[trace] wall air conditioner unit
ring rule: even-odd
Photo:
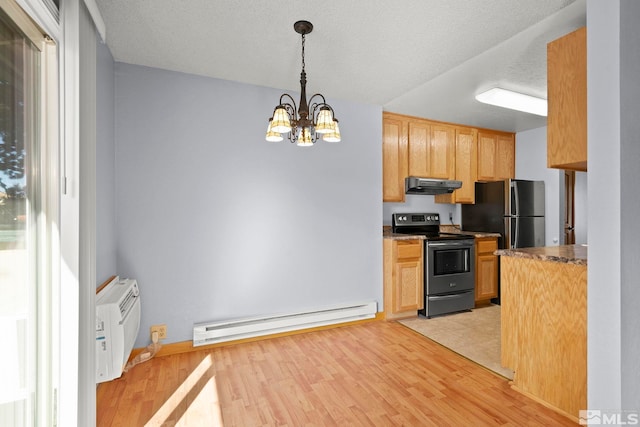
[[[111,380],[120,377],[131,352],[139,330],[141,310],[138,285],[136,280],[128,279],[121,279],[117,276],[96,295],[96,382],[98,383]]]

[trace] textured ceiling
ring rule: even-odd
[[[161,68],[297,92],[301,65],[300,37],[293,29],[293,22],[303,19],[313,22],[314,31],[306,37],[307,93],[321,92],[327,97],[379,105],[388,111],[503,130],[519,131],[546,125],[545,118],[480,104],[473,99],[477,92],[498,85],[546,98],[546,43],[586,23],[586,0],[350,0],[288,0],[252,1],[228,0],[96,0],[107,27],[107,43],[116,61]]]

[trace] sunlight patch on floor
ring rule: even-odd
[[[210,353],[199,364],[144,426],[151,427],[167,425],[185,426],[198,425],[206,420],[207,426],[223,426],[222,417],[215,377],[212,373],[213,363]]]
[[[177,427],[187,427],[197,425],[201,425],[205,420],[207,426],[216,427],[222,427],[223,425],[221,408],[219,402],[215,376],[212,376],[207,382],[188,409],[176,424]]]

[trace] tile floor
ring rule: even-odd
[[[500,305],[491,305],[474,309],[470,312],[457,313],[428,319],[421,317],[399,320],[400,323],[491,370],[509,379],[513,379],[513,371],[501,366],[500,361]]]

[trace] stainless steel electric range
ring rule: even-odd
[[[425,241],[424,250],[424,290],[425,298],[424,309],[420,310],[420,314],[429,318],[434,316],[473,309],[475,302],[475,267],[474,236],[463,234],[440,232],[440,215],[436,213],[393,213],[392,218],[392,232],[397,233],[424,236]]]

